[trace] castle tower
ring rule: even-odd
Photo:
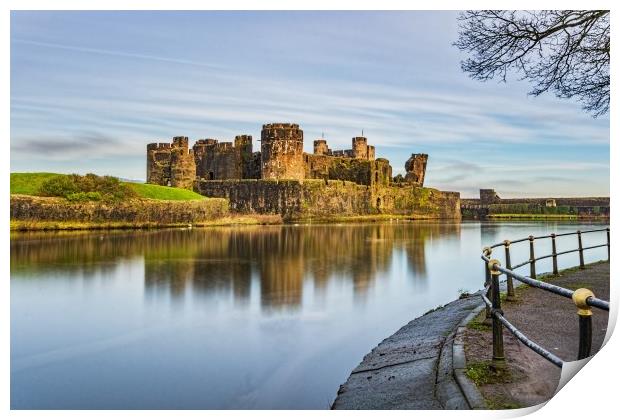
[[[187,151],[189,147],[189,141],[188,137],[184,136],[176,136],[174,137],[173,138],[172,147],[177,147],[175,148],[183,149]]]
[[[264,124],[261,133],[261,173],[263,179],[290,179],[303,180],[305,169],[303,159],[303,133],[298,124],[280,123]]]
[[[368,152],[367,137],[353,137],[352,140],[352,157],[358,159],[368,159]]]
[[[252,153],[252,136],[250,135],[236,135],[234,141],[234,147],[244,151],[250,154]]]
[[[196,167],[193,150],[189,151],[189,142],[188,137],[180,136],[175,138],[174,136],[171,151],[170,158],[170,186],[175,187],[189,189],[193,189],[193,183],[196,177]]]
[[[147,145],[147,173],[146,182],[159,185],[168,185],[170,180],[171,143],[151,143]]]
[[[480,189],[480,203],[483,205],[487,205],[492,204],[499,203],[501,200],[499,196],[494,189]]]
[[[375,146],[368,146],[367,150],[368,150],[367,154],[367,158],[370,160],[375,160]]]
[[[239,172],[242,179],[246,179],[251,178],[252,172],[252,156],[253,152],[252,135],[237,135],[234,140],[234,147],[237,154],[237,158],[238,164],[240,168]]]
[[[327,143],[325,139],[316,139],[318,140],[314,140],[314,154],[321,155],[328,155],[329,153],[329,149]]]
[[[412,184],[416,186],[422,187],[424,182],[426,168],[427,164],[428,156],[427,154],[412,154],[405,164],[405,168],[407,172],[405,176],[405,181]]]

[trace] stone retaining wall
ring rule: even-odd
[[[229,214],[228,201],[224,199],[214,199],[183,201],[168,201],[135,199],[120,203],[110,204],[96,201],[73,203],[61,198],[20,195],[11,195],[10,202],[10,216],[12,220],[29,221],[59,221],[153,223],[162,225],[184,223],[195,223],[218,219]]]

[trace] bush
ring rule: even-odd
[[[101,201],[103,197],[102,197],[101,193],[97,192],[91,192],[87,192],[86,193],[82,192],[68,194],[66,197],[67,200],[72,201],[78,202],[91,201]]]
[[[43,196],[47,196],[66,197],[67,195],[79,192],[78,186],[77,186],[72,178],[68,176],[62,175],[58,175],[53,177],[42,183],[40,189],[39,194]]]
[[[71,201],[96,201],[117,202],[137,196],[136,192],[128,186],[120,182],[118,178],[110,176],[98,176],[90,173],[82,176],[76,174],[55,176],[44,182],[41,186],[39,193],[44,196],[50,196],[63,197]]]

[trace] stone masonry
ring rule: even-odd
[[[412,154],[410,158],[405,162],[405,168],[407,172],[405,177],[405,181],[415,186],[423,186],[427,163],[428,158],[428,154]]]
[[[160,185],[176,187],[188,189],[192,189],[196,176],[196,168],[195,159],[193,151],[188,149],[188,137],[174,137],[172,143],[152,143],[147,145],[147,182]]]
[[[262,179],[291,179],[300,180],[304,179],[305,171],[303,157],[303,132],[297,124],[273,123],[275,124],[264,124],[261,133],[261,171]]]
[[[389,214],[421,217],[460,218],[460,197],[459,193],[443,192],[423,187],[428,154],[413,154],[405,166],[407,173],[404,182],[393,182],[389,160],[375,157],[375,147],[368,144],[367,138],[362,136],[352,138],[350,150],[332,150],[325,139],[315,139],[312,153],[303,152],[303,132],[297,123],[272,123],[262,125],[260,151],[253,151],[252,135],[237,135],[233,142],[221,142],[216,139],[199,139],[190,150],[187,137],[174,137],[172,143],[152,143],[147,146],[147,183],[192,189],[206,196],[228,198],[232,211],[266,213],[278,213],[287,218],[368,215],[384,213]]]
[[[331,150],[325,139],[314,140],[314,153],[303,153],[303,133],[298,124],[282,123],[264,124],[261,133],[261,151],[253,152],[253,140],[251,135],[237,135],[232,143],[209,138],[197,140],[190,151],[187,137],[174,137],[172,143],[152,143],[147,145],[147,183],[192,189],[193,181],[206,180],[230,180],[253,179],[291,180],[315,179],[348,181],[367,186],[389,186],[392,181],[392,169],[388,160],[380,158],[375,159],[375,147],[367,144],[367,137],[352,137],[352,149],[340,150]],[[415,167],[416,181],[413,185],[422,186],[426,164],[425,160]]]

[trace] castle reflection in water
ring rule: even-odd
[[[47,276],[62,278],[67,273],[74,280],[80,278],[87,282],[105,277],[106,272],[114,271],[119,263],[144,263],[144,293],[147,298],[168,298],[181,302],[186,294],[232,297],[236,306],[250,302],[252,293],[259,293],[260,306],[263,310],[296,309],[301,305],[305,289],[319,295],[324,294],[331,283],[341,283],[351,288],[355,297],[360,299],[389,272],[395,257],[406,258],[407,273],[402,273],[413,281],[424,282],[426,278],[425,246],[440,238],[460,236],[460,223],[409,223],[391,223],[352,225],[253,226],[102,233],[13,234],[11,240],[11,272],[30,277],[44,269]]]

